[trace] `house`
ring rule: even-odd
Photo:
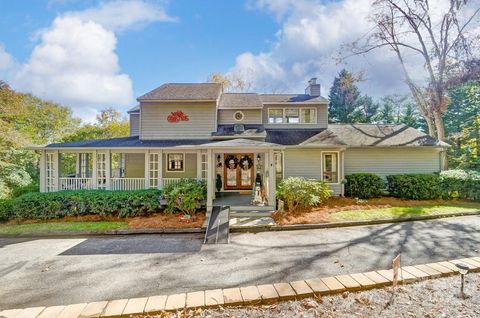
[[[208,191],[207,207],[227,203],[250,206],[256,191],[257,204],[274,207],[276,184],[285,177],[296,176],[325,181],[337,196],[344,192],[344,175],[361,172],[370,172],[384,177],[391,174],[410,173],[432,173],[441,170],[441,152],[445,151],[446,144],[438,142],[423,132],[404,125],[356,124],[329,124],[328,119],[328,101],[320,95],[320,85],[312,78],[303,94],[224,93],[219,83],[177,83],[165,84],[139,97],[139,104],[128,112],[130,119],[130,137],[51,144],[34,148],[41,152],[41,191],[48,192],[70,189],[130,190],[148,188],[159,188],[184,178],[206,179]],[[74,158],[73,170],[67,172],[61,163],[68,158]]]

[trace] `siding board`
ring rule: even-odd
[[[167,139],[190,138],[203,138],[210,137],[212,132],[216,131],[216,106],[215,102],[198,102],[194,103],[141,103],[141,130],[140,139]],[[168,123],[167,116],[171,113],[179,110],[183,111],[189,118],[189,121],[181,121],[177,123]]]
[[[218,124],[262,124],[262,109],[244,109],[246,110],[238,109],[218,109]],[[236,111],[240,111],[244,114],[244,118],[242,121],[238,121],[234,120],[233,116]]]
[[[130,136],[139,136],[140,131],[139,130],[139,120],[140,122],[139,116],[140,118],[139,114],[130,114]]]
[[[433,173],[440,171],[440,159],[439,152],[435,149],[403,148],[376,149],[356,148],[350,148],[345,151],[345,175],[365,172],[377,174],[384,179],[387,175],[409,173]]]

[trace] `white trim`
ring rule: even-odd
[[[340,170],[340,151],[321,151],[320,153],[321,157],[321,161],[320,168],[321,169],[320,173],[321,181],[325,182],[326,184],[329,185],[341,185]],[[332,153],[336,153],[337,155],[337,182],[326,182],[324,180],[323,175],[324,155],[325,154],[330,154]]]
[[[185,152],[165,152],[166,156],[165,165],[166,172],[171,173],[184,173],[185,171],[186,159]],[[183,158],[182,170],[169,170],[169,155],[172,154],[180,154],[184,157]]]

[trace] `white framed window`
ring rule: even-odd
[[[80,158],[80,177],[83,178],[87,178],[89,175],[89,154],[87,153],[81,153],[79,154]]]
[[[106,176],[107,168],[106,164],[107,154],[103,153],[98,153],[97,156],[97,168],[96,166],[97,172],[97,185],[98,189],[106,189]]]
[[[323,169],[322,174],[323,181],[327,183],[338,183],[339,181],[339,170],[338,172],[339,163],[338,161],[339,157],[337,152],[325,152],[323,153],[322,154],[322,160],[323,164],[322,165]]]
[[[311,107],[310,108],[302,107],[297,107],[293,108],[268,108],[268,123],[271,124],[316,124],[316,109]]]
[[[158,186],[159,166],[159,154],[157,153],[150,153],[149,156],[149,184],[150,188],[157,188]]]
[[[277,185],[282,179],[283,181],[283,153],[281,152],[274,152],[274,157],[275,173],[276,181]]]
[[[46,167],[46,188],[47,192],[54,192],[55,190],[55,177],[54,158],[54,154],[52,153],[46,153],[45,163]]]
[[[201,176],[202,180],[206,180],[207,179],[208,169],[208,157],[207,153],[201,153]]]
[[[167,156],[167,171],[170,172],[184,172],[184,157],[185,157],[183,153],[168,153]]]
[[[268,122],[271,124],[276,124],[283,123],[283,109],[279,108],[280,109],[273,108],[269,108],[268,111]]]
[[[244,118],[244,113],[240,111],[236,111],[233,116],[235,121],[242,121]]]

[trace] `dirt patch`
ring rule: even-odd
[[[190,228],[200,228],[205,220],[205,210],[197,213],[195,217],[194,217],[188,222],[181,220],[181,214],[169,214],[159,213],[152,215],[148,217],[138,217],[130,218],[126,219],[129,228]]]
[[[459,298],[459,288],[460,280],[458,276],[424,281],[410,285],[400,286],[397,290],[394,306],[391,302],[392,292],[391,287],[354,293],[346,293],[334,296],[329,296],[282,302],[276,304],[260,306],[236,307],[200,310],[192,310],[175,313],[166,313],[158,317],[178,318],[195,317],[205,318],[209,317],[262,318],[286,317],[293,318],[315,318],[319,317],[330,318],[346,318],[423,317],[431,318],[442,317],[458,317],[467,318],[480,317],[480,274],[471,273],[466,275],[466,289],[467,299]]]
[[[476,202],[457,201],[437,200],[408,200],[389,197],[384,197],[365,200],[343,197],[332,197],[320,206],[307,211],[279,212],[275,212],[272,216],[276,223],[281,225],[294,224],[310,224],[329,223],[329,213],[356,210],[363,210],[384,208],[397,207],[434,206],[439,205],[450,205],[454,204],[460,206],[478,206],[480,209],[480,203]]]

